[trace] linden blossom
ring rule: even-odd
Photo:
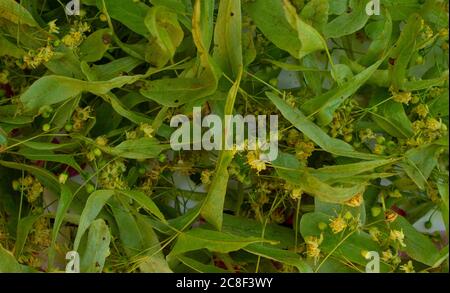
[[[193,150],[236,150],[241,151],[245,149],[253,151],[260,151],[260,160],[267,161],[274,161],[278,155],[278,115],[270,115],[269,140],[267,142],[267,115],[261,115],[257,116],[251,115],[244,116],[240,115],[225,115],[225,123],[224,127],[220,116],[213,114],[208,115],[202,119],[201,111],[201,107],[194,107],[193,114],[193,128],[191,132],[191,126],[190,119],[185,115],[178,115],[171,118],[170,127],[179,127],[171,136],[170,143],[173,150],[191,150],[191,145]],[[202,127],[209,128],[202,136]],[[245,141],[246,136],[244,131],[247,127],[247,141]]]

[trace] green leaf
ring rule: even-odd
[[[209,54],[209,48],[212,36],[212,19],[208,20],[215,7],[211,5],[211,1],[197,1],[194,8],[193,23],[193,29],[192,31],[194,40],[198,53],[198,59],[197,63],[191,71],[196,73],[191,75],[189,70],[185,74],[177,78],[160,79],[146,82],[144,86],[140,91],[142,95],[166,107],[177,107],[192,101],[198,100],[216,93],[221,72]]]
[[[35,271],[31,269],[18,263],[13,254],[8,251],[0,244],[0,260],[1,258],[0,267],[0,273],[20,273],[33,272]]]
[[[223,214],[223,221],[222,232],[244,237],[247,236],[257,237],[261,237],[261,235],[264,235],[265,239],[278,242],[275,247],[283,249],[291,248],[295,246],[295,237],[293,232],[290,228],[275,224],[270,224],[264,225],[256,220],[250,219],[243,217],[234,216],[227,214]]]
[[[168,145],[164,145],[160,143],[157,139],[153,138],[139,138],[141,139],[129,140],[125,141],[113,148],[101,148],[106,152],[112,155],[130,159],[145,159],[156,158],[164,150],[168,148]]]
[[[107,202],[114,194],[114,191],[108,190],[98,190],[91,194],[88,199],[86,203],[85,207],[80,217],[80,220],[76,236],[74,243],[74,250],[77,251],[84,233],[87,231],[91,224],[96,218]]]
[[[324,28],[328,21],[329,8],[330,8],[329,4],[329,0],[312,0],[307,3],[300,13],[300,17],[302,19],[320,32],[322,32]]]
[[[299,16],[294,6],[290,4],[289,0],[284,0],[284,4],[283,8],[288,22],[296,32],[301,45],[294,57],[298,59],[302,59],[305,56],[316,51],[323,50],[327,48],[326,42],[317,30],[313,27],[302,20]]]
[[[339,258],[343,258],[347,260],[360,265],[364,267],[368,261],[363,257],[362,252],[365,251],[374,251],[381,254],[382,248],[375,242],[371,239],[370,235],[362,231],[347,231],[336,234],[333,233],[330,228],[327,228],[323,231],[319,229],[319,223],[329,223],[331,218],[329,215],[314,212],[303,215],[300,224],[300,230],[303,237],[313,236],[318,237],[323,233],[323,241],[319,247],[325,256],[331,255],[326,259]],[[391,270],[383,261],[380,265],[381,272],[387,272]],[[324,259],[318,263],[323,264]],[[316,267],[316,271],[321,267]]]
[[[40,214],[38,215],[34,215],[28,216],[19,220],[17,227],[17,231],[16,240],[14,248],[14,250],[16,258],[20,257],[22,254],[28,236],[33,227],[34,223],[43,215]]]
[[[427,181],[433,169],[437,166],[438,162],[438,157],[442,151],[446,147],[436,144],[431,144],[412,149],[406,152],[405,158],[405,162],[401,164],[403,168],[406,173],[414,182],[420,189],[424,190],[427,185]]]
[[[326,166],[319,169],[311,170],[311,174],[325,181],[331,180],[335,180],[341,178],[351,177],[357,175],[367,172],[372,171],[377,168],[384,166],[391,165],[399,161],[399,159],[393,158],[392,159],[378,160],[348,164],[338,165]]]
[[[143,36],[148,36],[149,33],[144,24],[144,20],[150,8],[150,7],[143,3],[143,2],[131,0],[97,0],[97,6],[101,12],[105,9],[102,8],[105,8],[107,13],[112,18],[118,21],[126,26],[131,30]]]
[[[216,267],[218,266],[204,264],[191,258],[184,256],[177,256],[176,258],[185,265],[190,268],[197,272],[202,273],[229,273],[229,271]]]
[[[162,251],[161,244],[156,233],[155,233],[151,224],[146,217],[138,214],[136,222],[143,236],[144,246],[143,244],[142,251],[144,252],[144,256],[138,255],[140,263],[140,268],[141,272],[148,273],[170,273],[172,272],[168,265],[168,264]]]
[[[7,39],[0,35],[0,57],[5,56],[10,56],[16,58],[20,58],[25,55],[25,51],[23,49],[19,48],[15,45],[7,40]]]
[[[294,109],[281,99],[274,94],[266,91],[266,94],[286,119],[324,150],[335,155],[362,159],[367,160],[378,159],[381,157],[355,151],[352,146],[340,140],[332,138],[325,133],[321,128],[312,122],[298,109]]]
[[[215,4],[216,0],[207,1],[195,0],[194,9],[192,19],[192,33],[197,47],[201,54],[209,52],[210,47],[213,39],[214,16]]]
[[[443,72],[441,76],[437,78],[422,80],[408,81],[403,84],[402,89],[405,91],[417,91],[431,88],[437,86],[442,86],[447,82],[449,78],[449,74],[448,69],[447,71]]]
[[[152,36],[151,44],[147,52],[146,58],[149,63],[153,64],[157,67],[161,67],[163,66],[174,57],[177,48],[181,43],[184,37],[184,33],[177,19],[177,15],[164,6],[152,6],[150,9],[145,19],[145,24],[147,28]]]
[[[363,28],[367,22],[369,18],[369,16],[366,12],[367,1],[363,0],[350,0],[350,9],[345,13],[337,17],[327,24],[324,29],[324,33],[327,38],[339,38],[344,36],[349,35]]]
[[[111,235],[108,227],[104,220],[99,219],[92,222],[89,229],[87,241],[85,249],[80,261],[80,271],[84,273],[99,273],[103,271],[104,264],[106,259],[110,253],[109,247],[111,239]]]
[[[16,24],[24,24],[33,27],[37,27],[39,26],[30,13],[21,5],[14,0],[0,0],[0,18],[2,18],[12,22]]]
[[[83,171],[72,155],[66,154],[55,154],[51,151],[45,150],[40,150],[24,148],[20,148],[19,154],[30,160],[37,161],[43,161],[56,162],[68,165],[75,169],[78,173],[83,173]]]
[[[45,67],[49,69],[49,74],[53,75],[64,76],[78,79],[82,79],[86,78],[85,74],[82,71],[81,64],[78,56],[74,52],[74,51],[69,48],[63,48],[54,53],[53,57],[50,61],[45,63]]]
[[[201,215],[218,230],[221,230],[223,219],[223,210],[229,177],[228,168],[234,156],[233,151],[227,150],[222,150],[220,153],[212,181],[206,198],[201,209]],[[230,90],[227,98],[224,115],[231,115],[233,110],[236,97],[239,89],[242,76],[242,71],[240,71],[237,79]],[[228,140],[226,137],[224,141]]]
[[[80,46],[80,57],[82,61],[89,62],[95,62],[103,58],[104,54],[106,53],[110,46],[112,38],[112,31],[109,29],[100,29],[91,34]]]
[[[274,65],[283,69],[287,71],[300,72],[306,72],[304,71],[311,72],[328,72],[328,70],[324,70],[316,68],[308,67],[294,64],[281,62],[279,61],[266,59],[265,61],[269,62]]]
[[[301,258],[301,256],[296,253],[289,251],[262,245],[263,244],[252,244],[242,249],[250,253],[269,259],[285,264],[293,266],[297,268],[300,273],[311,273],[312,271],[311,267]]]
[[[220,1],[214,36],[214,52],[213,57],[224,73],[229,77],[233,79],[237,78],[238,74],[243,67],[242,44],[242,27],[241,4],[241,0],[225,0]]]
[[[6,132],[4,132],[4,131],[0,126],[0,146],[2,145],[6,145],[8,142],[8,140]]]
[[[106,81],[118,77],[124,73],[128,73],[138,66],[143,63],[143,61],[133,57],[129,56],[117,59],[106,64],[98,65],[93,65],[90,69],[89,73],[92,77],[91,80],[100,81]]]
[[[392,19],[389,10],[383,10],[383,19],[370,23],[365,27],[365,31],[368,36],[372,41],[364,56],[360,59],[360,63],[367,66],[374,63],[381,58],[386,50],[390,43],[393,27]]]
[[[390,12],[394,21],[404,20],[406,19],[413,13],[419,12],[421,8],[421,1],[411,0],[386,0],[383,4]],[[424,3],[428,2],[430,1],[424,1],[426,2]],[[436,9],[436,7],[433,8]]]
[[[449,116],[449,93],[448,91],[444,91],[444,93],[432,100],[428,106],[429,106],[430,113],[434,116],[440,117],[441,118]]]
[[[448,176],[447,176],[445,181],[443,182],[438,182],[437,185],[439,193],[444,204],[448,212],[449,208],[449,189],[448,180]]]
[[[102,98],[109,103],[110,103],[115,112],[116,112],[121,116],[128,119],[129,120],[134,123],[137,124],[145,123],[152,124],[153,120],[152,120],[145,115],[144,115],[140,113],[129,110],[123,103],[117,96],[111,93],[107,93],[109,94],[102,95]]]
[[[330,11],[330,15],[340,15],[344,13],[348,7],[348,0],[329,0]]]
[[[374,64],[352,78],[347,82],[339,86],[335,89],[331,90],[320,96],[313,98],[302,105],[302,110],[309,116],[317,115],[320,125],[328,125],[332,121],[334,113],[345,100],[357,92],[369,79],[383,62],[384,58],[382,58]]]
[[[32,113],[22,114],[24,115],[18,115],[19,111],[19,110],[18,106],[14,105],[6,105],[4,106],[0,106],[0,122],[16,125],[22,125],[31,123],[34,119]]]
[[[143,77],[139,75],[134,76],[124,76],[115,78],[108,81],[95,81],[89,82],[61,76],[44,76],[35,82],[19,97],[27,109],[38,109],[43,106],[48,105],[52,105],[74,97],[84,92],[90,92],[97,95],[107,94],[112,89],[121,87],[127,84],[132,84]]]
[[[374,105],[381,104],[378,107],[378,111],[372,113],[372,119],[384,130],[390,135],[397,138],[408,138],[414,135],[412,124],[405,112],[404,108],[402,104],[391,100],[387,101],[383,101],[383,97],[379,96],[375,96],[371,102]]]
[[[71,150],[79,146],[79,144],[75,142],[63,143],[59,144],[55,143],[40,142],[34,141],[21,141],[21,144],[31,150],[42,151],[54,151]],[[11,139],[12,142],[17,143],[19,142],[19,140]]]
[[[216,69],[212,69],[212,64],[207,79],[206,74],[200,78],[181,78],[160,79],[153,81],[147,82],[140,92],[144,96],[156,102],[161,105],[169,107],[177,107],[189,102],[200,99],[213,94],[217,88],[217,78]],[[210,77],[214,77],[211,81]]]
[[[316,197],[325,202],[334,203],[342,203],[350,199],[356,195],[364,192],[368,183],[366,182],[351,184],[347,184],[347,187],[336,187],[322,181],[318,178],[305,170],[287,170],[274,166],[277,170],[279,176],[292,184],[294,184],[300,188],[305,192]]]
[[[409,63],[413,55],[417,41],[416,40],[420,31],[421,24],[422,18],[417,14],[413,14],[408,18],[407,22],[402,31],[400,37],[394,46],[389,56],[390,63],[389,68],[389,74],[392,84],[392,90],[397,91],[402,90],[407,77],[407,71]]]
[[[68,186],[62,184],[61,189],[61,193],[59,199],[57,208],[54,221],[51,238],[52,238],[51,242],[51,246],[49,256],[49,265],[52,266],[53,264],[56,248],[55,246],[59,231],[64,221],[71,204],[74,197],[73,193]]]
[[[395,221],[390,224],[391,229],[394,229],[399,231],[402,230],[405,236],[404,241],[406,247],[400,249],[406,252],[410,257],[429,266],[433,266],[440,257],[439,251],[429,238],[416,230],[405,218],[401,217],[397,217]]]
[[[118,190],[117,193],[120,194],[124,195],[133,200],[134,200],[150,213],[154,215],[160,220],[164,222],[165,222],[165,218],[163,214],[161,212],[158,207],[153,201],[152,199],[142,192],[138,191]]]
[[[257,0],[253,1],[247,1],[244,6],[244,9],[254,21],[257,26],[266,37],[277,47],[288,52],[293,56],[298,56],[298,53],[301,49],[300,39],[298,37],[298,33],[288,22],[284,13],[282,1],[278,0]]]
[[[243,237],[234,235],[211,230],[207,230],[198,228],[189,231],[180,233],[175,244],[167,258],[169,263],[174,260],[176,256],[184,254],[184,253],[201,249],[207,249],[214,252],[227,253],[239,250],[251,244],[256,243],[267,242],[269,241],[254,237]]]
[[[147,217],[140,215],[133,216],[126,208],[125,204],[120,202],[114,197],[110,202],[111,208],[119,230],[120,238],[126,253],[131,260],[130,262],[134,264],[134,267],[139,268],[141,272],[151,273],[160,272],[171,272],[161,250],[161,247],[157,236],[153,230],[150,220]]]

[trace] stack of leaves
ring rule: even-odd
[[[0,272],[65,271],[67,251],[79,253],[81,272],[364,272],[373,255],[378,255],[381,272],[448,272],[448,228],[449,202],[448,175],[448,0],[383,0],[379,15],[368,16],[366,0],[84,0],[78,15],[67,15],[61,1],[29,0],[0,0]],[[192,118],[193,107],[201,107],[202,113],[220,115],[279,115],[279,157],[271,163],[260,159],[257,151],[171,150],[171,118],[180,113]]]

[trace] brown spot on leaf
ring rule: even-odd
[[[112,39],[111,35],[107,34],[105,34],[102,36],[102,40],[105,45],[107,45],[111,43]]]

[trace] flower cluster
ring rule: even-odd
[[[68,131],[74,131],[78,132],[82,130],[84,128],[86,121],[87,121],[92,118],[91,113],[92,115],[92,107],[88,106],[84,108],[78,107],[76,108],[74,113],[72,116],[71,123],[67,124],[65,128],[67,132]]]
[[[316,261],[320,258],[321,249],[318,247],[322,244],[323,240],[323,234],[320,234],[320,237],[313,236],[309,236],[305,237],[306,249],[306,253],[308,257],[313,259]]]
[[[23,58],[23,68],[35,69],[36,68],[40,65],[46,63],[50,61],[54,55],[54,48],[51,44],[47,44],[46,46],[39,48],[35,50],[29,50],[25,56]]]
[[[83,41],[85,38],[85,33],[90,31],[91,30],[90,25],[86,22],[76,21],[72,27],[70,29],[69,33],[64,36],[61,41],[66,46],[70,48],[74,48],[79,46]]]
[[[116,160],[110,163],[109,163],[103,168],[99,174],[98,179],[99,183],[103,188],[115,190],[123,190],[127,188],[127,183],[124,179],[124,174],[127,169],[124,160]]]
[[[355,120],[352,113],[357,105],[357,101],[350,99],[344,103],[344,105],[337,110],[334,115],[331,123],[329,132],[332,137],[337,138],[343,138],[346,142],[350,142],[353,140],[353,136],[355,125],[354,127]]]
[[[42,185],[37,179],[30,175],[26,176],[13,181],[12,184],[14,190],[19,191],[25,195],[29,203],[33,203],[41,196],[44,191],[44,189]]]
[[[152,126],[150,124],[146,123],[141,123],[140,126],[131,131],[127,132],[126,131],[126,136],[127,140],[132,140],[144,137],[151,138],[154,136],[154,130]]]

